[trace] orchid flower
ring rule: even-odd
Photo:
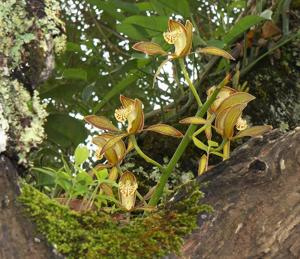
[[[186,56],[190,53],[192,46],[192,33],[193,27],[191,21],[187,20],[185,25],[179,22],[170,19],[168,22],[168,31],[163,33],[164,38],[167,43],[174,45],[175,49],[174,53],[170,54],[171,59],[181,58]],[[161,46],[155,43],[151,42],[139,42],[133,45],[133,49],[143,52],[148,55],[157,55],[155,54],[164,55],[169,54],[163,50]]]
[[[136,178],[132,172],[126,171],[121,176],[119,182],[119,199],[122,205],[125,209],[129,211],[133,209],[135,206],[137,190],[138,186]]]
[[[85,121],[100,129],[105,131],[105,133],[98,136],[96,140],[101,148],[99,155],[106,154],[106,152],[112,148],[115,149],[117,144],[119,148],[123,145],[120,141],[124,138],[130,135],[135,135],[143,131],[151,131],[165,135],[180,138],[183,136],[181,132],[171,126],[164,124],[156,124],[144,129],[144,117],[143,106],[142,102],[138,99],[131,99],[122,95],[120,97],[121,107],[115,110],[115,119],[123,124],[127,125],[125,132],[120,131],[117,127],[112,124],[110,120],[105,117],[101,116],[91,115],[84,117]],[[129,147],[126,149],[131,149],[131,146],[129,142]],[[107,140],[105,144],[103,145],[104,140]]]

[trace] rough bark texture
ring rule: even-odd
[[[220,164],[198,179],[199,183],[206,195],[204,202],[213,205],[215,212],[211,215],[199,215],[199,224],[200,228],[187,238],[182,251],[183,258],[282,258],[300,258],[300,127],[293,131],[285,134],[274,131],[262,137],[252,139],[236,150],[230,159]],[[184,190],[175,197],[176,200],[184,195]]]
[[[52,248],[48,247],[45,241],[35,232],[33,224],[23,216],[21,206],[16,202],[16,198],[19,191],[16,180],[18,176],[17,171],[8,158],[2,155],[0,158],[0,188],[1,192],[0,197],[1,204],[0,205],[0,259],[25,259],[29,258],[33,259],[46,258],[56,258],[56,255],[52,252]]]

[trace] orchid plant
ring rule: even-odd
[[[195,99],[198,108],[195,116],[183,118],[179,123],[190,125],[184,134],[172,126],[160,123],[146,127],[144,125],[144,118],[143,103],[138,99],[133,99],[120,95],[121,107],[114,110],[114,117],[117,123],[117,127],[106,117],[95,115],[89,115],[84,118],[86,122],[100,130],[100,134],[93,137],[92,141],[97,147],[95,154],[98,164],[90,170],[89,176],[100,179],[94,192],[111,198],[120,209],[127,211],[132,211],[138,209],[151,210],[156,207],[162,196],[169,177],[191,141],[204,152],[199,159],[198,175],[201,175],[207,171],[211,154],[220,157],[224,160],[228,159],[230,155],[230,145],[232,141],[246,136],[251,137],[260,135],[272,129],[269,125],[249,127],[247,122],[243,117],[242,113],[249,102],[256,98],[241,88],[232,88],[237,85],[236,81],[230,86],[231,74],[227,75],[219,84],[208,89],[206,100],[202,101],[186,69],[184,59],[192,53],[193,24],[187,20],[185,24],[171,19],[168,23],[168,31],[163,33],[163,37],[168,44],[174,45],[174,51],[169,53],[156,43],[143,41],[134,44],[133,49],[149,55],[158,55],[167,56],[166,60],[160,65],[154,77],[154,81],[163,65],[167,62],[179,62],[182,73]],[[172,137],[181,138],[181,141],[167,165],[163,166],[143,152],[139,146],[136,137],[142,132],[146,133],[150,131]],[[162,175],[155,187],[151,187],[146,199],[138,191],[138,182],[136,176],[131,172],[127,171],[123,172],[121,166],[124,158],[134,150],[141,157],[159,169]],[[235,59],[225,50],[211,46],[207,47],[195,50],[198,53],[218,56],[230,60]],[[212,138],[218,134],[222,140],[220,143]],[[136,197],[143,203],[142,207],[136,205]],[[201,141],[199,137],[203,132],[206,139]],[[116,186],[118,190],[118,199],[115,198]],[[106,172],[105,177],[99,172]]]
[[[191,140],[199,148],[205,152],[199,159],[198,175],[202,174],[207,171],[210,155],[216,155],[228,160],[230,153],[230,142],[242,137],[260,135],[271,129],[269,125],[249,127],[246,120],[242,118],[242,113],[249,102],[256,98],[251,94],[229,87],[230,75],[227,75],[219,85],[211,87],[207,92],[207,99],[203,104],[198,93],[189,76],[184,63],[184,58],[191,54],[192,48],[193,26],[191,22],[187,20],[185,25],[180,22],[170,19],[168,23],[168,31],[163,33],[163,37],[168,44],[174,45],[174,52],[169,53],[156,43],[143,41],[135,44],[132,48],[148,55],[158,55],[167,56],[166,60],[160,65],[154,77],[154,81],[163,65],[169,61],[176,62],[178,59],[181,70],[190,89],[194,96],[198,106],[198,110],[195,116],[182,119],[180,123],[190,125],[185,134],[166,124],[157,124],[144,128],[144,122],[143,103],[138,99],[131,99],[121,95],[120,100],[122,107],[115,110],[115,119],[119,122],[126,125],[126,131],[121,131],[111,123],[108,119],[101,116],[92,115],[85,117],[86,121],[105,132],[93,138],[93,142],[99,147],[97,153],[99,158],[105,157],[108,163],[99,165],[95,168],[116,167],[119,171],[119,200],[123,207],[129,211],[134,209],[138,186],[136,178],[132,172],[122,172],[119,165],[127,154],[133,149],[148,162],[158,167],[162,174],[160,179],[155,187],[150,199],[146,206],[156,206],[162,195],[169,176]],[[137,144],[136,135],[144,131],[151,131],[174,137],[183,138],[167,166],[163,166],[144,153]],[[209,46],[195,51],[199,53],[219,56],[231,60],[235,59],[227,52],[218,48]],[[221,136],[222,140],[220,144],[212,139],[213,131]],[[203,143],[197,136],[204,132],[208,143]],[[123,138],[128,138],[126,149]],[[202,126],[197,129],[198,125]]]

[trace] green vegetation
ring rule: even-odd
[[[147,258],[160,257],[172,252],[179,252],[184,237],[197,227],[196,221],[198,213],[208,213],[212,209],[208,206],[199,204],[199,200],[203,195],[190,183],[187,187],[187,194],[185,198],[179,202],[167,204],[165,207],[161,207],[158,212],[152,213],[145,217],[138,216],[129,221],[126,214],[118,214],[112,215],[101,212],[90,211],[82,214],[69,210],[69,208],[61,205],[44,194],[38,191],[30,185],[23,183],[21,188],[22,193],[19,199],[24,205],[27,213],[37,225],[38,229],[57,250],[65,255],[69,258],[142,258]]]

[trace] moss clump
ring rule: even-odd
[[[147,258],[160,257],[173,252],[178,253],[183,241],[183,237],[188,234],[197,227],[196,220],[196,216],[201,212],[207,212],[211,210],[209,206],[205,205],[199,205],[199,200],[202,196],[202,193],[194,188],[184,200],[172,204],[172,209],[165,207],[154,213],[146,217],[137,217],[128,223],[121,223],[112,216],[102,212],[90,212],[82,214],[74,212],[52,200],[28,184],[22,184],[22,193],[19,199],[25,206],[26,211],[36,224],[38,229],[56,248],[60,252],[70,258]]]

